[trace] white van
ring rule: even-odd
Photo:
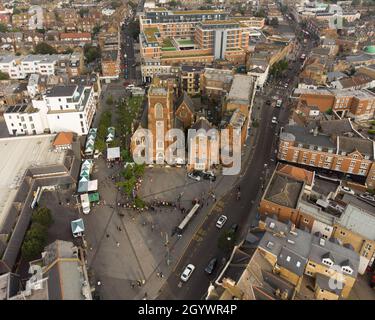
[[[279,98],[276,102],[276,107],[280,108],[282,104],[282,100],[280,99]]]
[[[90,211],[90,204],[89,197],[87,193],[80,195],[81,202],[82,208],[82,210],[84,214],[88,214]]]

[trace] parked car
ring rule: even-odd
[[[220,229],[223,227],[226,222],[228,218],[224,215],[221,215],[217,221],[216,223],[216,227]]]
[[[180,279],[184,282],[187,282],[191,276],[194,270],[195,270],[195,266],[192,264],[188,264],[181,275]]]
[[[274,124],[277,124],[278,122],[276,117],[273,117],[271,121],[273,125]]]
[[[360,194],[359,197],[363,199],[371,201],[375,201],[374,195],[373,197],[370,193],[366,192],[367,193]]]
[[[355,195],[355,192],[351,189],[348,187],[344,186],[340,186],[339,188],[339,192],[340,190],[341,192],[350,194]]]
[[[199,181],[201,180],[201,176],[197,174],[193,171],[193,172],[188,173],[188,177],[194,180]]]
[[[212,274],[216,267],[217,263],[217,258],[212,258],[209,262],[205,269],[205,272],[210,275]]]
[[[203,179],[207,180],[216,181],[216,177],[212,171],[203,171],[202,174]]]

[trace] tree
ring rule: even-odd
[[[128,28],[130,31],[133,38],[136,39],[138,38],[140,31],[139,23],[135,21],[131,21],[133,22],[130,22]]]
[[[121,2],[119,1],[112,1],[111,3],[111,7],[114,9],[116,9],[121,6]]]
[[[122,149],[121,152],[121,157],[124,162],[133,162],[133,159],[129,151],[130,150],[124,149]]]
[[[34,49],[35,54],[56,54],[57,52],[57,50],[53,48],[53,47],[48,44],[44,42],[40,42],[42,43],[38,43],[35,47],[35,51]]]
[[[259,9],[254,15],[255,17],[259,17],[266,18],[266,14],[264,9]]]
[[[21,254],[24,259],[28,261],[35,259],[40,256],[40,255],[43,250],[47,240],[47,227],[42,225],[39,223],[33,222],[24,239],[21,250]]]
[[[32,215],[32,222],[41,224],[43,226],[48,227],[53,223],[53,219],[51,214],[51,210],[47,208],[43,207],[41,207],[34,211]]]
[[[75,51],[71,48],[68,48],[62,53],[67,54],[71,54]]]
[[[30,261],[36,259],[40,255],[44,248],[44,244],[37,239],[30,239],[24,241],[21,250],[21,254],[23,258],[27,261]]]
[[[39,223],[35,222],[33,222],[30,228],[26,234],[25,239],[26,240],[36,239],[44,243],[47,239],[47,227]]]
[[[3,73],[5,72],[0,71],[0,80],[8,80],[9,78],[9,74],[7,73]]]
[[[101,28],[100,25],[95,25],[93,29],[93,35],[95,35],[99,34]]]
[[[99,47],[90,45],[91,44],[86,44],[84,47],[84,55],[87,61],[87,63],[90,63],[100,58],[101,56],[101,52]]]
[[[1,23],[0,24],[0,32],[4,32],[4,33],[8,31],[8,28],[5,24]]]
[[[139,178],[139,177],[143,176],[145,168],[145,165],[143,164],[135,164],[133,168],[134,175]]]

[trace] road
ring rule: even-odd
[[[241,227],[237,232],[237,239],[243,239],[252,223],[256,218],[256,211],[253,206],[258,206],[259,196],[263,191],[269,177],[274,169],[275,163],[275,151],[277,147],[277,139],[280,128],[288,122],[290,110],[289,95],[298,82],[298,75],[302,63],[298,59],[290,63],[290,67],[282,80],[269,84],[261,93],[257,93],[254,108],[261,108],[260,113],[258,139],[250,163],[246,164],[245,172],[238,183],[241,189],[241,200],[236,199],[237,188],[235,188],[222,200],[219,209],[215,209],[209,214],[201,227],[193,238],[172,274],[167,280],[158,298],[160,300],[172,299],[177,300],[187,300],[204,299],[210,282],[214,281],[220,272],[229,254],[224,252],[217,246],[221,233],[229,229],[232,224],[237,224]],[[180,282],[180,276],[188,263],[193,264],[196,268],[190,279],[185,283]],[[203,271],[213,257],[218,258],[218,265],[214,273],[209,276]],[[314,45],[310,41],[299,46],[296,51],[296,57],[303,53],[308,53]],[[283,100],[282,108],[275,108],[265,103],[269,98],[276,97]],[[215,225],[218,218],[222,214],[226,214],[228,220],[222,230],[217,229]],[[272,116],[279,120],[277,125],[271,125]],[[283,86],[288,82],[288,88]]]

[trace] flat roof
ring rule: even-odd
[[[65,153],[63,152],[52,152],[52,144],[55,138],[56,134],[49,134],[47,135],[39,135],[4,138],[0,139],[0,154],[3,154],[0,158],[0,226],[3,224],[11,205],[17,193],[19,187],[22,182],[24,174],[28,168],[60,164],[63,164]]]
[[[228,95],[228,101],[234,102],[238,101],[240,103],[245,103],[250,104],[250,98],[252,94],[253,86],[253,79],[251,76],[247,75],[242,75],[236,74],[234,77],[230,91]]]

